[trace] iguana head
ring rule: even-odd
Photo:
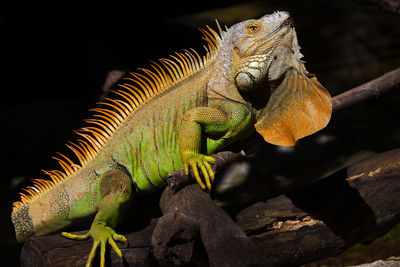
[[[270,15],[267,15],[257,20],[249,20],[235,25],[231,28],[232,34],[231,38],[233,47],[233,55],[232,55],[234,79],[236,85],[238,89],[245,92],[249,92],[255,89],[269,73],[269,67],[273,65],[278,56],[275,50],[286,43],[288,39],[293,39],[293,34],[294,30],[292,24],[292,20],[288,12],[277,12]]]
[[[330,120],[332,103],[330,95],[314,76],[309,74],[305,69],[304,62],[300,60],[302,56],[299,51],[296,34],[290,14],[286,12],[276,12],[256,20],[250,20],[239,23],[230,28],[225,35],[229,40],[231,47],[231,53],[232,63],[231,68],[233,79],[237,89],[245,100],[250,103],[256,111],[256,120],[255,127],[258,133],[262,135],[267,142],[278,145],[290,146],[295,144],[298,139],[311,134],[325,127]]]

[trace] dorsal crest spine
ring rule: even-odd
[[[192,49],[170,55],[169,58],[162,58],[157,62],[152,62],[149,69],[138,68],[138,72],[131,72],[129,76],[122,78],[122,81],[117,84],[116,89],[110,91],[118,98],[105,98],[105,101],[98,103],[99,107],[94,108],[89,111],[94,112],[93,117],[84,121],[90,125],[73,132],[83,138],[79,138],[74,142],[69,142],[65,145],[75,154],[79,164],[75,163],[66,156],[60,153],[53,158],[57,160],[62,170],[41,170],[51,179],[32,179],[32,185],[21,190],[25,191],[20,193],[21,200],[13,203],[13,209],[17,209],[39,197],[48,190],[68,177],[86,165],[89,161],[93,160],[123,122],[130,115],[139,107],[145,104],[151,99],[175,85],[184,79],[195,73],[207,65],[216,55],[222,40],[223,33],[217,21],[219,34],[208,26],[204,29],[200,29],[207,44],[204,48],[208,51],[202,58],[196,51]]]

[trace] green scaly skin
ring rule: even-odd
[[[215,160],[209,155],[239,140],[246,138],[255,132],[254,124],[265,120],[264,114],[267,101],[266,92],[272,89],[261,87],[274,76],[282,77],[293,64],[291,63],[284,69],[282,61],[278,67],[274,67],[272,58],[278,54],[291,60],[292,54],[282,48],[278,50],[280,44],[287,47],[293,43],[294,30],[286,22],[289,17],[287,12],[278,12],[258,19],[242,22],[233,26],[223,33],[214,58],[210,59],[205,66],[140,106],[124,121],[95,158],[61,182],[52,187],[35,199],[14,210],[12,216],[18,240],[23,241],[35,236],[45,235],[62,229],[79,219],[96,214],[88,234],[82,235],[75,235],[68,233],[61,233],[65,237],[80,240],[93,237],[93,246],[86,265],[90,266],[97,250],[100,248],[100,264],[104,266],[106,243],[110,245],[118,256],[123,256],[115,241],[127,241],[113,230],[117,225],[121,212],[131,201],[134,196],[154,191],[164,186],[168,173],[184,167],[187,175],[190,167],[202,189],[211,189],[214,174],[211,167]],[[296,58],[298,66],[294,66],[300,73],[304,72],[302,63]],[[251,99],[264,98],[262,105]],[[254,62],[260,65],[254,67]]]

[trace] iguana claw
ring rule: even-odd
[[[108,243],[113,249],[117,255],[117,256],[122,257],[122,253],[115,241],[126,242],[126,238],[122,235],[117,234],[113,229],[107,226],[100,224],[93,224],[89,232],[83,235],[78,235],[64,232],[60,234],[65,237],[76,240],[84,240],[92,236],[93,240],[93,245],[86,264],[86,267],[90,267],[95,256],[97,250],[100,245],[100,266],[103,267],[105,266],[105,258],[106,244]]]
[[[193,152],[186,152],[183,159],[184,163],[185,174],[188,175],[189,173],[189,166],[191,167],[196,180],[202,189],[206,189],[211,190],[211,183],[214,181],[215,175],[210,164],[214,164],[216,160],[212,157],[197,153]],[[200,168],[204,178],[206,185],[205,186],[202,180],[198,168]]]

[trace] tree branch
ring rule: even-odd
[[[372,97],[377,97],[381,94],[395,87],[397,87],[400,83],[400,67],[383,75],[375,79],[354,88],[332,98],[333,104],[333,112],[336,112],[359,103],[368,99]]]

